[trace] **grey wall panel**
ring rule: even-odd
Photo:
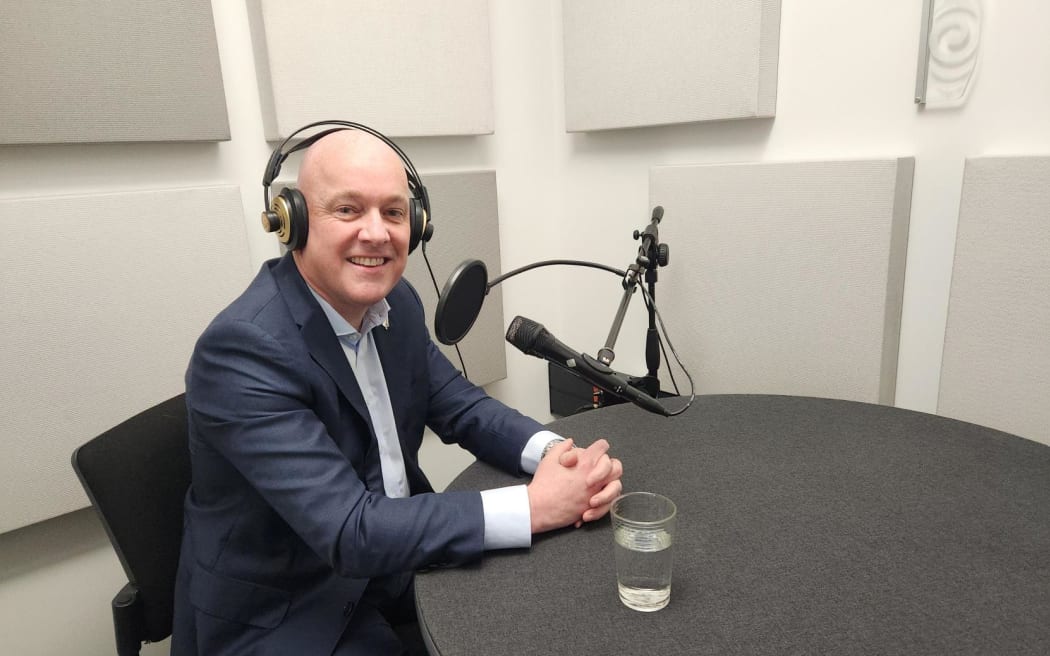
[[[775,115],[781,0],[715,0],[652,2],[641,0],[563,0],[563,9],[566,127],[570,132],[715,120],[766,117]]]
[[[486,0],[448,0],[438,3],[398,0],[375,2],[364,0],[313,0],[293,3],[282,0],[248,0],[267,139],[278,140],[311,121],[339,118],[367,124],[393,136],[468,135],[494,132],[488,4]]]
[[[0,201],[0,227],[6,239],[0,262],[3,279],[0,289],[0,362],[4,363],[0,380],[0,485],[0,533],[88,505],[69,462],[73,448],[147,407],[183,391],[183,376],[194,342],[214,315],[244,288],[252,274],[239,189],[233,185],[181,189],[7,200]]]
[[[675,344],[692,373],[699,392],[797,394],[890,404],[894,399],[901,307],[914,160],[906,159],[658,167],[651,170],[650,200],[666,208],[660,237],[670,248],[670,265],[662,271],[656,295]]]
[[[3,2],[0,21],[0,143],[39,143],[228,140],[230,133],[210,0],[107,0],[51,0],[47,2]]]
[[[937,413],[1003,430],[1050,444],[1050,255],[1050,157],[968,158],[965,167],[939,391]]]
[[[436,234],[426,248],[439,287],[443,287],[455,266],[467,259],[480,259],[485,263],[491,280],[501,273],[496,176],[494,170],[435,174],[420,173],[431,199]],[[469,377],[474,383],[483,385],[506,377],[505,324],[503,314],[501,286],[495,286],[486,298],[476,323],[459,345]],[[433,316],[438,297],[424,263],[421,252],[411,254],[406,276],[420,293],[426,309],[428,325],[433,335]],[[458,368],[460,364],[453,347],[438,345]]]

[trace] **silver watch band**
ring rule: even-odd
[[[549,441],[544,447],[541,453],[540,460],[542,460],[547,454],[555,445],[565,441],[567,439],[563,437],[558,437]]]

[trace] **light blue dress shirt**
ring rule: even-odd
[[[386,496],[393,498],[408,497],[409,493],[402,452],[385,377],[372,334],[373,329],[388,328],[390,306],[384,298],[368,309],[362,321],[361,330],[357,330],[324,299],[311,288],[311,292],[317,300],[338,338],[364,397],[378,441],[381,468]],[[526,485],[481,491],[485,524],[484,545],[486,549],[518,548],[531,546],[531,519]],[[531,474],[535,472],[546,444],[559,436],[549,431],[539,431],[529,439],[521,455],[521,470]]]

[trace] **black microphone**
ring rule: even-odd
[[[664,416],[670,416],[669,411],[650,395],[630,385],[618,373],[590,356],[576,352],[555,338],[543,325],[522,316],[516,316],[509,326],[506,335],[506,340],[524,353],[547,360],[574,373],[584,380],[604,390],[629,401],[648,411]]]

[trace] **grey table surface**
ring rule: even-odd
[[[624,491],[646,490],[670,496],[678,506],[671,603],[656,613],[640,613],[623,607],[617,599],[610,520],[536,536],[531,549],[487,553],[481,561],[464,567],[419,573],[416,582],[417,610],[429,648],[440,655],[565,654],[1050,654],[1050,447],[1012,435],[939,416],[856,402],[788,396],[727,395],[699,397],[685,415],[666,419],[623,404],[556,420],[550,427],[584,445],[604,436],[625,465]],[[483,489],[525,482],[477,462],[454,480],[449,489]]]

